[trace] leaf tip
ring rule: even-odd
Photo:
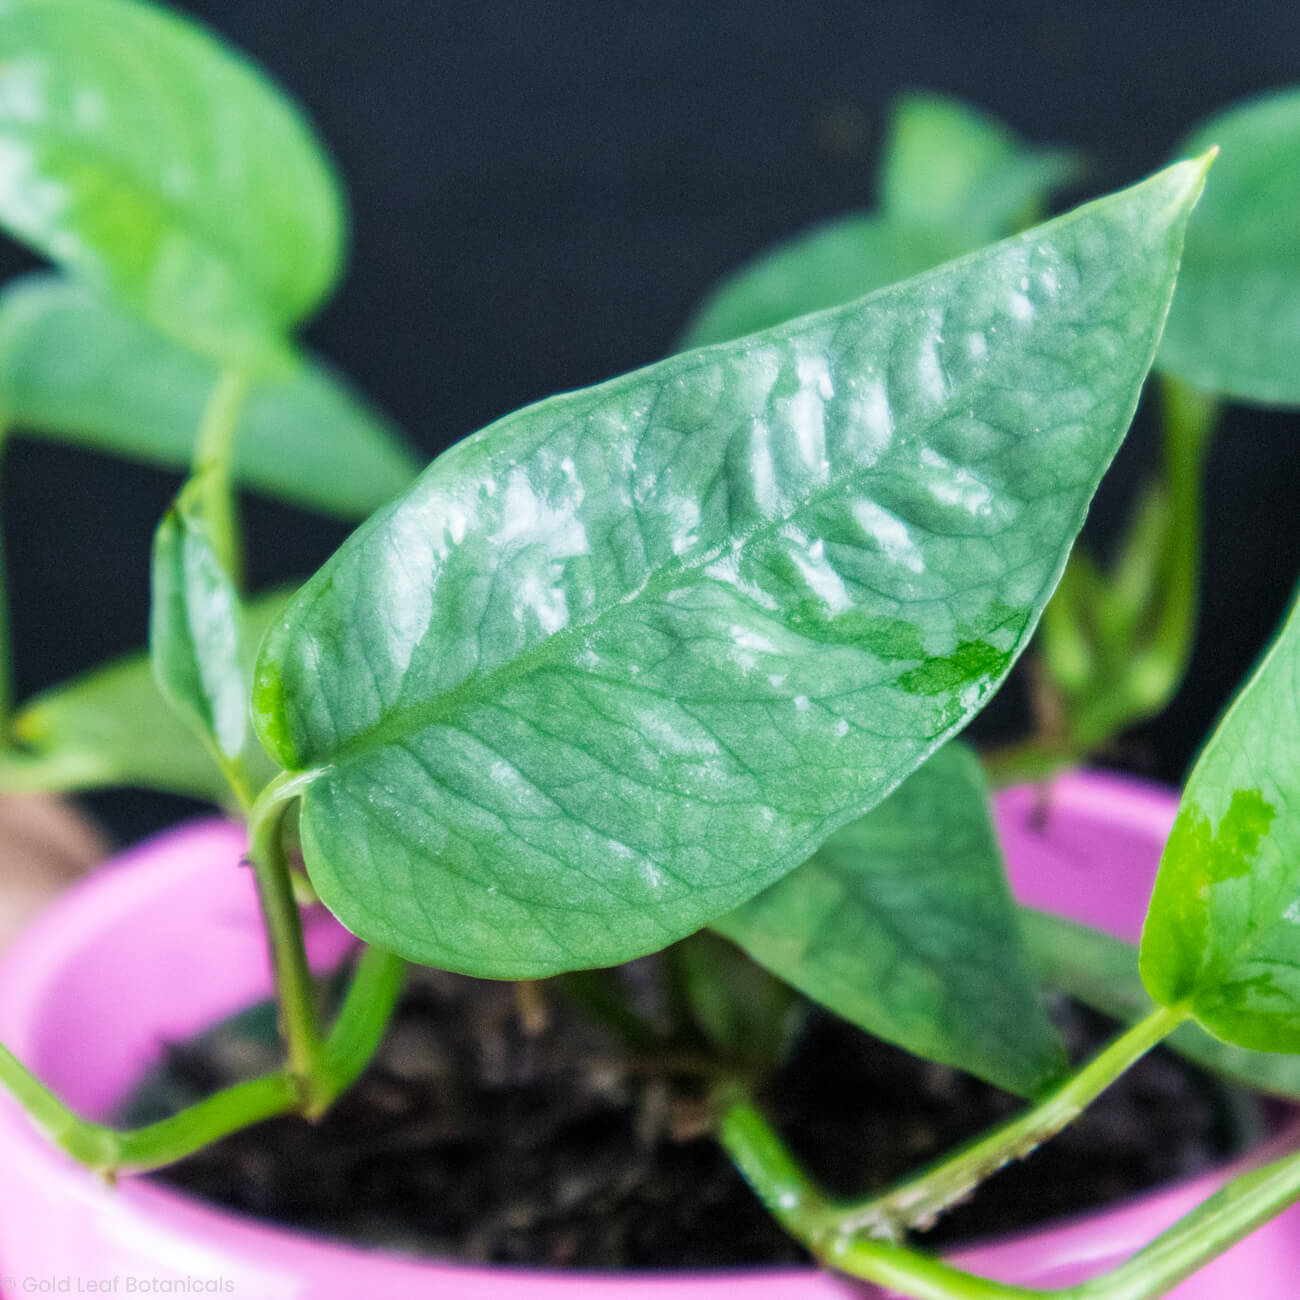
[[[1193,158],[1173,164],[1164,173],[1176,186],[1177,202],[1188,210],[1195,206],[1201,195],[1209,169],[1219,152],[1218,146],[1212,146],[1203,153]]]

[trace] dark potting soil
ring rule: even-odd
[[[157,1176],[171,1184],[231,1208],[332,1236],[417,1253],[523,1265],[611,1269],[694,1268],[790,1263],[806,1258],[771,1220],[706,1131],[704,1088],[696,1060],[631,1056],[616,1037],[553,997],[544,1004],[545,1027],[523,1028],[514,987],[422,971],[414,975],[379,1057],[358,1086],[317,1125],[286,1117],[237,1134]],[[1253,1101],[1161,1049],[1148,1056],[1086,1112],[1084,1119],[1025,1161],[995,1176],[926,1237],[935,1244],[1000,1233],[1112,1201],[1220,1162],[1260,1119]],[[1022,1102],[959,1072],[919,1060],[818,1012],[800,1033],[791,1061],[761,1095],[763,1104],[800,1156],[834,1193],[867,1193],[920,1166],[1017,1109]],[[166,1063],[135,1096],[127,1115],[138,1123],[275,1064],[278,1049],[267,1012],[261,1008],[170,1051]],[[1062,1002],[1056,1013],[1075,1059],[1095,1049],[1114,1027],[1088,1010]]]

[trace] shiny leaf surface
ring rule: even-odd
[[[46,273],[11,282],[0,294],[0,418],[15,431],[178,468],[188,465],[204,406],[219,377],[219,367],[132,318],[89,287]],[[409,486],[418,467],[395,428],[320,361],[307,361],[287,372],[255,381],[243,406],[235,441],[235,472],[241,483],[295,504],[344,517],[362,518]]]
[[[191,21],[136,0],[4,0],[0,5],[0,221],[18,238],[121,300],[164,331],[230,364],[255,363],[329,292],[339,272],[344,230],[341,193],[326,156],[298,111],[262,73]]]
[[[1045,986],[1077,1000],[1106,1015],[1127,1024],[1134,1024],[1152,1012],[1152,1003],[1139,976],[1137,947],[1116,937],[1048,913],[1022,909],[1021,926],[1035,974]],[[1222,1077],[1280,1096],[1300,1099],[1300,1056],[1250,1050],[1219,1041],[1190,1021],[1176,1029],[1164,1044]]]
[[[869,213],[857,213],[826,222],[767,251],[732,273],[707,295],[677,345],[684,349],[737,339],[806,314],[839,305],[915,275],[968,252],[985,242],[946,225],[909,226]]]
[[[0,756],[0,790],[37,788],[62,790],[125,786],[153,789],[222,803],[229,801],[230,791],[210,753],[159,692],[148,654],[140,650],[52,688],[31,699],[16,715],[12,729],[21,751]],[[269,624],[282,613],[292,592],[280,589],[247,602],[245,648],[253,652]],[[265,782],[275,770],[264,756],[253,772]]]
[[[871,808],[984,704],[1029,636],[1100,476],[1127,428],[1171,292],[1184,222],[1204,171],[1190,164],[930,275],[741,342],[680,355],[642,371],[514,413],[438,458],[405,496],[363,525],[304,589],[264,644],[255,689],[255,718],[265,745],[289,769],[320,769],[303,797],[301,824],[307,867],[322,898],[358,934],[419,961],[505,978],[616,962],[664,945],[731,910],[807,859],[831,832]]]
[[[1285,627],[1212,736],[1185,786],[1179,812],[1165,848],[1141,942],[1141,975],[1153,998],[1166,1005],[1187,1004],[1201,1024],[1219,1037],[1240,1046],[1275,1051],[1300,1051],[1300,614],[1292,610]]]
[[[921,1056],[963,1068],[1013,1091],[1031,1096],[1060,1071],[1066,1060],[1037,996],[988,807],[987,790],[979,761],[956,741],[943,747],[870,813],[833,834],[809,860],[736,911],[712,924],[763,966],[846,1019]]]
[[[1159,366],[1203,391],[1257,402],[1300,405],[1300,224],[1300,89],[1290,88],[1238,105],[1204,123],[1179,147],[1178,156],[1194,156],[1216,144],[1222,149],[1205,197],[1189,227],[1183,268],[1158,361]]]

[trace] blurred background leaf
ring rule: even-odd
[[[182,14],[132,0],[8,0],[0,28],[0,222],[18,239],[107,292],[164,331],[228,364],[255,365],[280,346],[280,336],[318,306],[340,274],[346,220],[341,189],[331,163],[295,105],[248,60]]]
[[[188,465],[204,407],[220,373],[219,366],[135,320],[88,287],[51,273],[37,273],[9,283],[0,293],[0,420],[13,432],[80,445],[179,469]],[[362,518],[409,486],[419,466],[396,427],[349,387],[326,363],[309,359],[290,371],[256,381],[244,402],[235,439],[235,468],[239,481],[273,497],[344,518]]]

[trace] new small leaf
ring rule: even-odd
[[[1267,1051],[1300,1051],[1300,615],[1293,609],[1282,631],[1214,733],[1187,782],[1175,824],[1165,848],[1142,938],[1141,975],[1153,998],[1166,1005],[1186,1004],[1203,1026],[1227,1042]]]
[[[199,506],[202,484],[197,478],[189,482],[156,531],[153,554],[150,649],[156,680],[164,696],[212,748],[223,768],[238,761],[249,740],[248,686],[243,665],[242,607],[234,585],[219,560]]]

